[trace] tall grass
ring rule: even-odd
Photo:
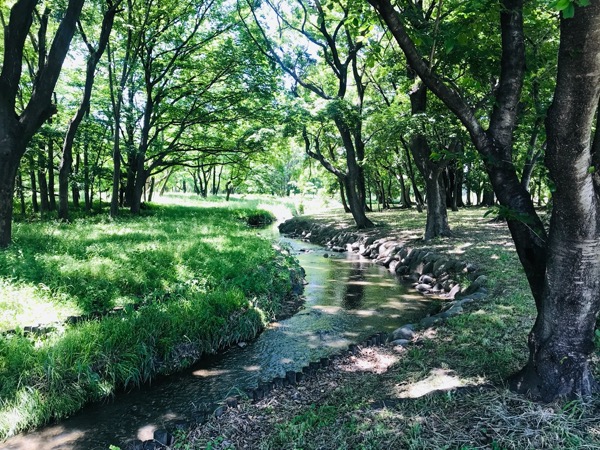
[[[238,204],[238,208],[224,207],[160,206],[146,211],[144,217],[124,217],[114,221],[101,217],[78,219],[73,224],[44,223],[16,224],[14,246],[0,254],[0,308],[3,329],[17,327],[17,332],[0,337],[0,439],[32,426],[73,413],[86,403],[113,395],[117,389],[136,386],[159,374],[165,374],[189,365],[201,355],[254,336],[277,311],[282,299],[288,296],[296,262],[277,254],[268,241],[259,237],[246,223],[253,218],[273,216]],[[45,308],[53,319],[64,319],[65,315],[107,311],[115,306],[123,306],[123,312],[69,326],[60,326],[52,333],[40,336],[23,334],[18,328],[37,318],[26,311]],[[13,315],[14,298],[2,295],[7,292],[24,293],[21,312]]]

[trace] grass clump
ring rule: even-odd
[[[271,215],[238,205],[237,209],[229,207],[153,206],[141,218],[125,217],[113,221],[100,217],[80,219],[69,225],[39,222],[17,225],[14,245],[0,255],[0,294],[7,292],[25,293],[21,315],[11,313],[14,298],[0,296],[1,326],[6,329],[17,326],[16,332],[0,336],[0,440],[23,430],[75,412],[88,402],[103,399],[121,389],[139,385],[160,374],[167,374],[191,364],[202,355],[255,336],[279,310],[298,273],[295,260],[275,252],[268,240],[261,238],[245,224],[250,217]],[[42,307],[52,312],[51,317],[59,321],[68,315],[92,312],[104,313],[114,306],[123,306],[122,312],[72,325],[59,325],[54,332],[42,335],[24,334],[19,329],[38,318],[26,311]]]

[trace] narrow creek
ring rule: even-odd
[[[90,405],[72,417],[30,433],[19,435],[0,444],[0,448],[11,450],[77,450],[108,449],[109,444],[117,445],[133,438],[144,440],[151,439],[156,428],[173,428],[173,424],[179,420],[187,420],[204,404],[220,401],[228,396],[255,385],[262,380],[269,380],[290,370],[299,370],[310,362],[338,352],[378,331],[391,331],[401,325],[422,317],[435,308],[435,304],[399,282],[384,268],[351,253],[332,254],[320,247],[296,240],[281,238],[283,244],[289,246],[306,271],[305,303],[300,311],[289,319],[273,323],[253,341],[243,348],[236,346],[218,355],[207,358],[185,372],[166,378],[132,392],[119,394],[113,399],[101,404]]]

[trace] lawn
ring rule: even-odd
[[[14,245],[0,253],[0,428],[0,439],[27,428],[69,415],[87,403],[113,395],[116,390],[136,386],[160,374],[166,374],[187,366],[204,354],[253,337],[277,314],[299,276],[295,261],[276,252],[271,243],[248,225],[275,219],[271,212],[257,208],[258,201],[204,202],[190,196],[168,197],[168,204],[149,206],[140,218],[126,215],[112,221],[105,214],[76,219],[69,224],[52,221],[16,222],[14,230]],[[31,326],[38,327],[37,332],[29,332]]]

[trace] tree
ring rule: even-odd
[[[9,246],[11,239],[13,207],[13,197],[16,177],[20,162],[33,135],[56,111],[56,106],[53,102],[52,94],[57,81],[80,15],[84,0],[69,0],[48,52],[44,41],[40,40],[38,47],[39,57],[39,68],[33,83],[33,90],[28,102],[21,108],[17,106],[17,98],[21,86],[23,55],[27,37],[33,23],[34,12],[37,4],[37,0],[18,0],[11,9],[10,20],[4,31],[4,51],[2,69],[0,76],[0,247]],[[45,26],[43,15],[40,24],[40,36],[45,36]]]
[[[89,108],[93,85],[96,72],[96,67],[106,48],[112,28],[115,15],[122,0],[117,0],[113,4],[113,0],[107,0],[107,9],[104,15],[101,27],[101,32],[98,43],[97,48],[94,48],[87,38],[80,21],[79,24],[79,30],[82,38],[89,52],[86,70],[86,75],[83,95],[79,106],[75,114],[70,121],[64,139],[62,150],[62,156],[59,168],[59,204],[58,213],[59,219],[65,220],[69,220],[68,207],[68,190],[69,178],[73,161],[72,153],[73,143],[80,124]]]
[[[529,339],[530,357],[526,366],[511,379],[511,386],[518,391],[549,401],[561,396],[590,395],[597,388],[588,364],[593,345],[595,320],[600,309],[600,261],[598,250],[600,243],[600,180],[595,170],[600,157],[590,145],[600,91],[600,6],[597,2],[584,7],[588,2],[566,2],[562,18],[557,80],[552,104],[546,122],[548,137],[546,163],[556,187],[549,236],[534,208],[532,200],[518,178],[512,155],[514,133],[525,70],[525,42],[523,28],[523,2],[519,0],[500,0],[500,20],[502,41],[500,73],[488,128],[484,127],[459,91],[431,70],[409,36],[400,16],[389,0],[368,0],[378,12],[401,47],[410,65],[432,92],[440,98],[464,125],[483,160],[493,188],[500,202],[537,307],[538,315]]]
[[[269,1],[265,2],[278,19],[279,30],[270,30],[288,38],[280,46],[269,34],[268,28],[259,17],[255,6],[248,1],[258,31],[255,40],[265,54],[296,82],[295,93],[299,97],[298,85],[304,89],[307,96],[314,95],[327,105],[324,110],[337,129],[345,154],[345,168],[337,167],[323,153],[319,153],[319,146],[310,144],[309,135],[303,125],[297,128],[302,134],[308,155],[314,158],[337,177],[343,187],[349,207],[358,228],[369,228],[375,226],[366,215],[366,196],[364,168],[365,147],[362,116],[367,82],[366,72],[368,68],[362,51],[370,23],[362,2],[353,0],[335,3],[310,2],[298,0],[293,8]],[[318,66],[309,51],[308,46],[312,46],[321,62]],[[295,45],[299,40],[303,41],[301,45]]]

